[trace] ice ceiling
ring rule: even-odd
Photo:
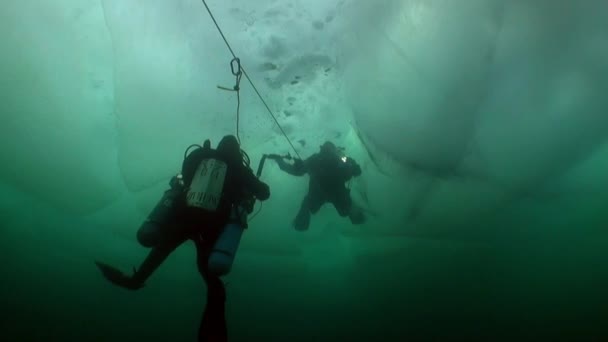
[[[479,235],[478,219],[498,216],[521,201],[595,203],[605,200],[608,126],[608,27],[606,1],[547,1],[347,0],[335,1],[209,0],[209,4],[237,54],[302,156],[315,152],[323,139],[332,139],[345,146],[362,162],[366,176],[353,185],[357,196],[383,222],[392,222],[380,231],[441,236],[464,227]],[[70,0],[42,1],[8,1],[2,4],[0,32],[4,46],[0,61],[1,112],[0,183],[73,215],[93,215],[127,198],[146,213],[169,177],[178,170],[184,147],[209,137],[216,142],[222,135],[235,132],[236,94],[216,88],[235,84],[229,66],[231,57],[200,1]],[[264,152],[289,152],[288,145],[249,85],[243,82],[240,135],[255,163]],[[271,185],[282,176],[270,169],[265,177]],[[279,199],[287,191],[277,187]]]

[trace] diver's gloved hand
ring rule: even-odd
[[[117,286],[132,290],[137,290],[143,287],[144,285],[143,283],[135,281],[132,276],[128,276],[124,274],[119,270],[107,264],[100,262],[95,261],[96,264],[101,271],[105,278],[112,283]]]
[[[274,160],[278,160],[282,159],[282,156],[281,156],[277,154],[268,154],[267,157],[267,159]]]

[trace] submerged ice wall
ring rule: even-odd
[[[355,33],[349,41],[354,57],[347,69],[349,99],[364,140],[378,152],[386,154],[401,166],[396,172],[410,181],[394,195],[394,201],[402,201],[403,209],[393,215],[413,231],[417,229],[416,219],[429,235],[459,234],[487,214],[491,216],[516,202],[532,198],[547,200],[561,191],[560,178],[599,149],[608,138],[608,103],[602,93],[608,84],[608,28],[600,13],[606,13],[607,3],[595,1],[563,4],[559,6],[549,1],[524,2],[484,1],[387,1],[383,7],[360,2],[366,10],[360,13],[370,21],[357,20],[352,29]],[[597,193],[586,198],[589,202],[597,201]],[[409,194],[405,204],[402,199],[403,193]],[[605,184],[601,177],[595,181]]]
[[[72,213],[82,214],[89,213],[107,205],[119,197],[124,188],[116,162],[116,120],[113,107],[114,99],[111,42],[105,27],[103,14],[98,1],[30,2],[10,1],[2,4],[2,19],[0,23],[0,35],[4,51],[0,57],[0,68],[3,75],[0,81],[2,123],[0,129],[3,143],[0,147],[0,179],[44,201],[50,205]]]

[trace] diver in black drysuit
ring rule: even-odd
[[[305,160],[295,159],[294,164],[288,164],[280,155],[272,154],[266,157],[276,161],[281,170],[295,176],[309,175],[309,183],[308,192],[302,201],[300,209],[293,223],[296,230],[305,231],[309,228],[311,214],[315,214],[326,202],[332,203],[341,217],[348,216],[353,224],[362,224],[366,219],[362,209],[354,204],[350,196],[350,191],[344,184],[352,178],[361,175],[361,169],[355,160],[341,155],[337,147],[327,140],[320,148],[320,152],[312,155]]]
[[[208,139],[203,148],[196,149],[185,158],[182,167],[183,185],[179,184],[175,176],[171,183],[173,189],[181,186],[175,205],[171,207],[173,214],[165,225],[143,223],[137,234],[137,238],[143,246],[152,248],[148,256],[131,277],[110,266],[100,262],[96,262],[105,277],[114,284],[132,290],[140,289],[148,278],[177,247],[187,240],[192,240],[196,245],[198,269],[207,286],[207,300],[199,330],[199,341],[227,341],[227,330],[224,307],[226,295],[224,284],[218,275],[211,272],[208,266],[208,259],[211,251],[224,226],[233,219],[234,208],[245,207],[250,213],[255,199],[262,200],[269,199],[270,193],[268,185],[258,180],[248,166],[244,165],[238,141],[234,136],[228,135],[221,140],[216,150],[211,149]],[[225,162],[227,166],[221,196],[216,211],[212,212],[199,208],[191,208],[187,206],[186,193],[199,166],[204,160],[213,158]],[[242,226],[246,227],[246,222],[239,222]]]

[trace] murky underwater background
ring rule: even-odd
[[[207,1],[234,50],[300,154],[306,158],[327,138],[342,146],[363,166],[363,176],[350,183],[354,199],[365,207],[371,219],[363,226],[354,226],[339,217],[331,206],[323,207],[306,233],[294,231],[290,224],[305,193],[308,180],[288,176],[268,162],[261,178],[271,186],[271,196],[245,232],[228,284],[227,315],[230,341],[608,341],[608,192],[608,20],[608,2],[601,0],[566,1],[432,0],[211,0]],[[11,341],[195,341],[206,290],[197,271],[192,243],[180,247],[137,293],[113,287],[103,279],[92,261],[103,260],[129,271],[149,252],[138,244],[134,234],[179,168],[186,146],[210,138],[215,146],[223,135],[236,133],[236,94],[217,88],[235,85],[229,64],[232,57],[200,0],[8,0],[0,4],[0,116],[0,249],[2,253],[0,338]],[[255,166],[264,153],[290,153],[289,145],[249,84],[241,82],[240,137]]]

